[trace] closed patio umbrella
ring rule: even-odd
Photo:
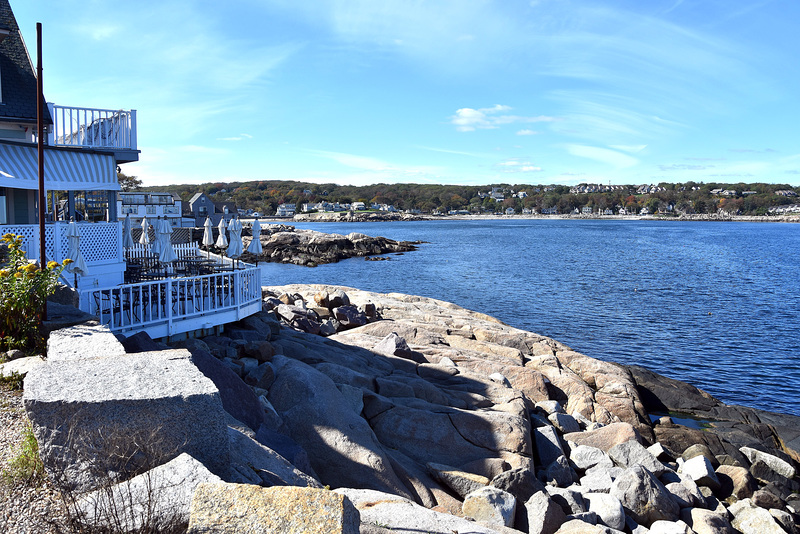
[[[124,220],[123,227],[123,246],[126,250],[126,254],[134,245],[134,242],[132,236],[132,224],[130,214],[127,214]]]
[[[168,220],[166,218],[160,220],[157,229],[157,237],[160,242],[159,261],[163,264],[170,263],[178,260],[177,256],[172,246],[171,241],[172,227]]]
[[[162,242],[159,236],[161,222],[161,218],[159,216],[153,224],[154,238],[151,243],[150,252],[156,256],[160,256],[162,246]]]
[[[243,245],[241,237],[242,225],[238,218],[232,219],[229,226],[230,238],[230,243],[227,252],[228,257],[235,259],[239,258],[243,251]]]
[[[150,243],[149,235],[148,231],[149,223],[144,216],[141,225],[142,229],[142,233],[138,242],[142,245],[147,249],[147,247]]]
[[[223,249],[228,247],[228,241],[226,235],[225,236],[226,225],[224,217],[220,221],[218,227],[219,231],[219,235],[215,243],[218,248]]]
[[[253,238],[248,246],[247,251],[255,255],[256,255],[256,265],[258,265],[258,258],[262,252],[263,248],[260,240],[261,226],[259,220],[256,218],[252,226],[252,234]]]
[[[88,269],[80,247],[80,234],[78,226],[73,217],[68,225],[67,231],[67,235],[69,243],[69,248],[67,257],[74,261],[65,267],[68,271],[73,273],[75,286],[77,289],[77,277],[80,273],[81,276],[88,274]]]
[[[208,257],[208,247],[214,243],[212,232],[213,225],[211,221],[210,217],[207,217],[204,224],[204,231],[202,241],[202,245],[206,246],[207,254]]]

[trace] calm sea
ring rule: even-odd
[[[727,403],[800,415],[800,224],[763,223],[556,220],[513,220],[483,221],[431,221],[392,223],[308,223],[295,226],[333,233],[358,232],[401,240],[428,241],[418,251],[392,256],[390,261],[372,262],[357,258],[314,268],[274,264],[263,266],[264,284],[317,283],[344,285],[377,292],[400,292],[437,298],[497,317],[508,324],[557,339],[580,352],[599,359],[644,366],[659,373],[694,384]]]

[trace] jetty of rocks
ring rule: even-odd
[[[146,525],[178,524],[192,532],[460,533],[630,533],[796,533],[799,509],[800,418],[724,404],[696,388],[638,367],[627,367],[591,358],[549,338],[508,326],[491,317],[434,299],[398,294],[379,294],[341,287],[295,285],[263,288],[263,312],[226,326],[223,334],[162,345],[141,334],[120,341],[103,327],[89,323],[55,331],[50,335],[48,360],[29,366],[23,397],[48,475],[74,496],[73,512],[92,526],[114,521],[130,529]],[[692,427],[679,424],[691,415],[699,421]],[[680,421],[668,414],[681,411]]]
[[[262,253],[257,256],[248,252],[242,253],[241,260],[249,262],[257,262],[290,263],[307,266],[315,266],[319,264],[334,263],[344,259],[355,257],[367,257],[391,253],[402,253],[415,250],[420,242],[395,241],[381,236],[374,237],[355,232],[345,235],[324,233],[312,230],[299,229],[285,225],[266,225],[259,236],[263,249]],[[248,230],[242,238],[245,250],[253,238]]]

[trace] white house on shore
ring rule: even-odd
[[[63,273],[61,281],[78,289],[81,309],[96,316],[114,332],[126,334],[145,331],[155,338],[172,337],[194,331],[212,329],[255,313],[261,309],[261,278],[259,268],[236,269],[229,259],[219,258],[220,268],[203,275],[177,275],[175,264],[166,260],[161,269],[163,275],[131,282],[133,257],[155,258],[150,247],[138,245],[123,247],[123,225],[118,208],[133,210],[138,204],[131,197],[116,199],[120,187],[117,177],[117,166],[138,160],[136,110],[62,106],[48,103],[44,111],[46,128],[44,154],[44,235],[39,230],[39,166],[36,134],[37,114],[37,84],[32,64],[8,0],[0,0],[0,77],[2,90],[0,108],[0,235],[10,233],[21,236],[24,250],[30,259],[40,260],[40,242],[44,240],[45,260],[63,261],[70,253],[70,243],[67,233],[70,217],[78,220],[80,249],[87,265],[86,273]],[[158,201],[174,209],[175,200],[171,195]],[[163,212],[162,216],[181,216],[179,207],[176,214]]]

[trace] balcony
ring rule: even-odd
[[[49,145],[59,147],[85,148],[113,152],[118,163],[138,161],[136,111],[114,110],[90,108],[67,107],[48,103],[48,107],[53,121],[53,130],[49,138]]]

